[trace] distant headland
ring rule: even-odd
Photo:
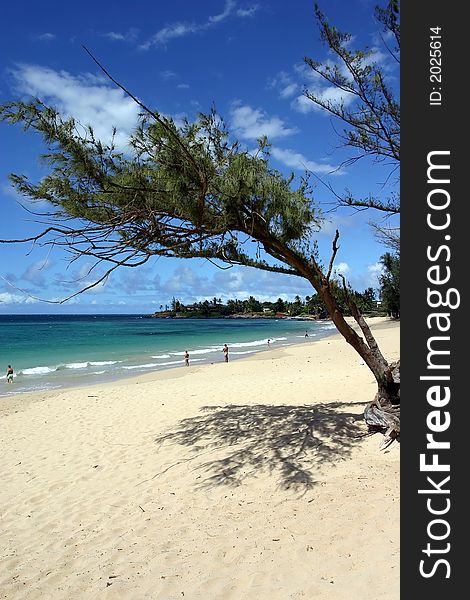
[[[326,309],[318,295],[308,296],[303,300],[297,295],[292,302],[279,298],[274,302],[263,302],[252,296],[245,300],[229,299],[225,303],[219,298],[215,297],[211,300],[206,300],[190,304],[184,304],[174,297],[169,305],[160,305],[160,310],[144,316],[148,318],[197,318],[264,319],[284,319],[317,320],[328,318]],[[371,316],[381,316],[385,314],[380,308],[380,302],[376,301],[372,290],[367,290],[361,294],[355,291],[357,303],[363,312]],[[346,306],[343,312],[348,313]]]

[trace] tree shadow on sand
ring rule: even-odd
[[[182,420],[178,430],[161,435],[155,440],[160,443],[171,443],[189,447],[193,456],[187,460],[201,458],[204,453],[212,453],[216,458],[199,464],[196,469],[203,472],[200,487],[211,487],[219,485],[239,486],[246,478],[268,473],[278,478],[280,486],[285,489],[293,488],[306,491],[316,485],[315,474],[322,467],[336,463],[349,457],[353,448],[360,438],[368,433],[362,415],[343,411],[352,406],[365,406],[366,402],[346,403],[334,403],[298,406],[276,405],[235,405],[202,407],[203,414]]]

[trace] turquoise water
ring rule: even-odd
[[[15,369],[14,385],[0,384],[0,395],[43,389],[50,389],[110,380],[184,365],[184,351],[189,350],[191,365],[223,361],[222,345],[228,343],[231,361],[248,356],[253,353],[325,336],[335,331],[333,323],[279,319],[152,319],[137,315],[0,315],[0,364],[4,376],[8,363]]]

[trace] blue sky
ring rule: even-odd
[[[92,123],[97,134],[106,140],[114,124],[118,129],[118,143],[124,147],[127,135],[136,124],[138,107],[101,74],[81,45],[86,46],[114,76],[145,103],[176,119],[191,118],[215,105],[232,132],[249,149],[260,135],[268,135],[273,166],[287,175],[292,171],[298,178],[308,169],[341,194],[347,188],[357,196],[375,194],[386,198],[396,186],[384,167],[364,161],[336,170],[353,152],[341,148],[335,131],[342,128],[302,95],[305,87],[332,98],[338,91],[317,80],[303,62],[305,56],[323,60],[333,60],[319,39],[311,0],[283,1],[208,0],[202,3],[188,0],[116,2],[112,3],[83,1],[69,5],[63,2],[26,3],[20,18],[13,2],[3,5],[0,44],[0,102],[37,96],[84,123]],[[254,295],[264,300],[310,295],[313,290],[300,279],[238,267],[222,271],[201,260],[154,259],[139,269],[119,270],[104,284],[61,305],[42,303],[36,298],[64,299],[89,281],[87,260],[69,266],[63,252],[24,245],[1,245],[0,313],[150,313],[176,297],[186,303],[216,296],[224,299]],[[38,230],[33,217],[18,204],[32,205],[17,196],[8,183],[9,172],[22,173],[36,180],[47,172],[38,158],[44,148],[36,135],[0,124],[0,199],[1,203],[0,238],[24,237]],[[335,227],[341,234],[337,265],[357,290],[377,285],[378,259],[387,250],[376,242],[367,221],[381,217],[370,212],[354,213],[346,209],[330,214],[318,238],[321,255],[327,260]],[[374,59],[383,65],[393,86],[398,86],[399,72],[380,43],[379,28],[373,18],[375,0],[326,0],[319,4],[332,23],[354,34],[353,44],[374,47]],[[328,209],[333,195],[320,183],[314,191],[315,199]]]

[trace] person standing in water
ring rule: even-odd
[[[229,350],[227,344],[224,344],[223,351],[225,359],[225,362],[228,362],[228,358]]]
[[[13,379],[14,373],[13,369],[11,365],[8,365],[8,367],[6,373],[6,379],[7,383],[13,383]]]
[[[189,366],[189,354],[187,350],[185,352],[185,366]]]

